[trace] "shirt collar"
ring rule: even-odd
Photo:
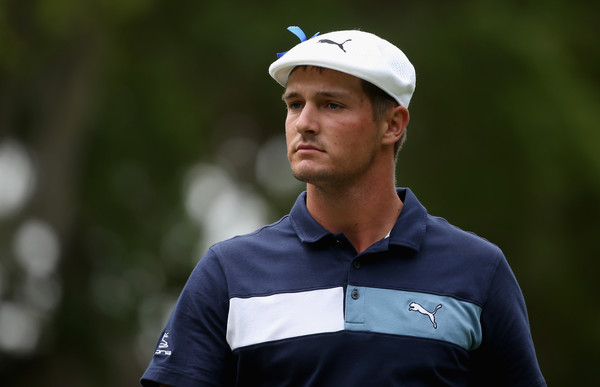
[[[403,246],[419,251],[426,230],[427,210],[418,200],[412,191],[408,188],[397,188],[397,193],[404,204],[400,214],[390,234],[389,241],[391,245]]]
[[[403,246],[418,251],[426,229],[427,212],[409,188],[397,188],[397,193],[404,205],[400,214],[388,238],[390,245]],[[310,214],[306,207],[306,192],[301,192],[290,212],[291,223],[300,240],[304,243],[313,243],[333,235],[319,224]]]
[[[313,243],[331,235],[331,233],[320,225],[310,214],[306,206],[306,191],[303,191],[298,197],[290,212],[290,217],[292,225],[302,243]]]

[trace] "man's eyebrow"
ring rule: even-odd
[[[324,98],[322,97],[329,98],[340,98],[349,96],[351,93],[344,92],[328,91],[320,91],[322,92],[318,92],[313,96]],[[282,100],[286,100],[301,97],[301,94],[297,92],[291,92],[287,93],[282,94]]]
[[[292,92],[288,93],[287,92],[282,95],[282,100],[284,100],[284,101],[289,99],[296,98],[300,96],[300,94],[296,92]]]

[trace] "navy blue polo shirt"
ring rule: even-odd
[[[545,384],[537,363],[522,293],[500,249],[482,238],[454,227],[443,219],[429,215],[409,189],[397,189],[404,206],[390,234],[358,255],[344,234],[331,234],[313,219],[306,208],[306,193],[301,194],[289,214],[277,222],[248,235],[239,236],[212,246],[193,271],[157,344],[154,356],[142,379],[142,385],[151,386],[160,383],[175,386],[310,386],[468,386],[539,386]]]

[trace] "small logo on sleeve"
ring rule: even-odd
[[[435,315],[440,308],[442,308],[442,304],[437,305],[433,311],[434,312],[431,312],[427,311],[424,307],[419,304],[415,302],[411,302],[409,305],[409,311],[414,311],[424,315],[428,317],[432,324],[434,329],[437,329],[437,325],[435,317]]]
[[[155,355],[164,355],[169,356],[173,353],[172,352],[169,348],[169,344],[168,344],[167,340],[169,337],[169,332],[165,332],[162,337],[155,352]]]

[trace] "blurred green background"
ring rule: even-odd
[[[504,250],[525,294],[540,364],[550,386],[585,386],[595,381],[600,341],[599,264],[600,200],[600,3],[585,1],[361,1],[296,2],[268,1],[32,0],[0,0],[0,384],[10,386],[135,386],[153,352],[158,335],[185,280],[209,244],[276,220],[287,212],[303,186],[291,179],[284,153],[282,89],[266,73],[276,54],[298,43],[285,27],[299,24],[309,36],[338,29],[359,28],[379,35],[401,46],[417,69],[417,88],[412,101],[408,141],[398,161],[398,185],[411,187],[431,213],[495,242]]]

